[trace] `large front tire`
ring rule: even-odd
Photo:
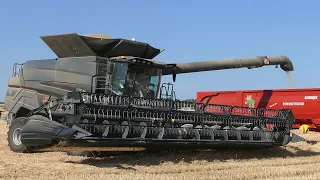
[[[31,149],[25,146],[21,141],[21,130],[27,121],[27,118],[23,117],[19,117],[13,121],[12,122],[7,133],[8,137],[7,135],[8,146],[9,146],[11,151],[19,153],[26,153],[31,151]]]

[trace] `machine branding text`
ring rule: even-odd
[[[315,100],[318,99],[318,96],[305,96],[304,99],[306,99],[307,101],[307,99],[311,100]]]
[[[283,102],[283,106],[304,106],[304,102]]]

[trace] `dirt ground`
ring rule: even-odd
[[[132,155],[110,157],[88,158],[72,156],[68,156],[62,152],[44,153],[22,154],[14,153],[9,150],[6,139],[7,139],[4,121],[0,121],[0,178],[3,179],[110,179],[173,179],[243,179],[248,180],[255,179],[274,179],[278,180],[311,179],[319,179],[320,175],[318,168],[320,164],[320,143],[312,145],[302,142],[287,145],[285,147],[261,150],[237,150],[190,152],[164,152],[155,154],[149,153],[139,153]],[[311,140],[320,141],[320,134],[310,132],[302,136]],[[294,132],[300,134],[299,130]]]

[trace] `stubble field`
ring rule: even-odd
[[[243,179],[247,180],[256,179],[296,180],[305,179],[319,179],[320,173],[318,166],[320,165],[320,143],[312,145],[302,142],[291,144],[283,147],[261,150],[247,150],[205,151],[199,152],[195,151],[189,152],[163,152],[155,154],[149,153],[139,153],[131,155],[108,157],[87,158],[83,157],[69,156],[62,152],[39,153],[27,154],[19,154],[9,151],[7,144],[7,131],[4,121],[0,121],[0,179],[88,179],[153,179]],[[311,132],[302,136],[311,140],[320,141],[320,133],[315,133]],[[294,132],[300,134],[299,130]]]

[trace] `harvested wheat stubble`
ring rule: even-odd
[[[0,122],[0,179],[96,179],[169,179],[244,179],[248,180],[255,179],[275,179],[279,180],[312,179],[318,179],[320,175],[318,168],[320,164],[320,144],[310,145],[302,142],[282,147],[256,151],[248,150],[238,150],[190,152],[163,152],[155,154],[149,153],[137,153],[129,155],[110,157],[88,158],[71,156],[67,156],[66,153],[59,152],[24,154],[19,154],[9,151],[6,140],[7,138],[6,134],[7,130],[3,121]],[[301,135],[311,140],[320,141],[320,133],[309,132],[311,133]],[[294,132],[299,134],[299,130]]]

